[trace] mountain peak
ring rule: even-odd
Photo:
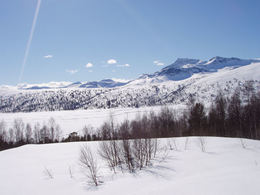
[[[184,65],[191,64],[196,64],[201,61],[198,59],[184,58],[177,58],[177,60],[172,64],[170,66],[178,68]]]
[[[198,59],[183,58],[179,58],[172,64],[155,73],[156,74],[149,75],[150,78],[163,77],[167,80],[176,80],[174,81],[186,79],[190,77],[194,74],[201,73],[205,73],[216,72],[221,69],[226,68],[232,68],[230,69],[237,68],[243,66],[248,65],[254,62],[260,62],[256,60],[255,60],[235,58],[235,57],[228,58],[224,57],[216,56],[207,61],[203,61]]]
[[[212,62],[217,63],[221,63],[232,62],[230,61],[235,62],[243,61],[243,60],[239,58],[231,57],[230,58],[217,56],[212,58],[208,61],[208,65],[210,63],[214,63]]]
[[[234,57],[229,57],[231,58],[217,56],[212,58],[203,65],[209,69],[219,69],[227,67],[238,67],[246,65],[248,65],[254,62],[259,62],[256,60],[246,59],[242,59]]]

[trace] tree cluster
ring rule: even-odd
[[[157,150],[158,148],[158,144],[157,139],[143,138],[145,139],[139,139],[129,140],[125,139],[121,140],[111,140],[100,142],[98,152],[99,156],[104,160],[111,171],[116,174],[118,169],[122,171],[126,170],[132,173],[137,169],[141,170],[143,168],[147,166],[151,165],[151,160],[156,157]],[[79,161],[82,168],[83,173],[85,174],[87,178],[89,183],[98,186],[101,182],[99,172],[99,168],[97,158],[93,154],[90,148],[86,144],[80,149],[80,154]]]
[[[12,126],[8,130],[6,123],[2,120],[0,123],[0,150],[8,149],[26,144],[35,144],[54,143],[58,142],[61,140],[61,136],[62,132],[59,126],[55,121],[53,118],[49,118],[48,124],[39,125],[41,124],[37,123],[32,127],[29,123],[25,124],[22,120],[23,119],[15,119]]]
[[[219,92],[215,100],[212,104],[208,111],[207,111],[202,103],[191,103],[187,116],[187,127],[185,131],[184,135],[205,136],[235,137],[247,138],[254,139],[260,139],[260,92],[257,93],[256,94],[249,81],[248,86],[245,90],[241,90],[238,87],[230,98],[225,98],[222,92]],[[246,94],[247,98],[242,102],[241,96]]]
[[[255,139],[260,139],[260,92],[256,93],[250,82],[248,82],[243,89],[237,88],[234,93],[229,97],[225,97],[221,91],[218,94],[213,102],[212,102],[210,107],[206,108],[203,103],[198,102],[192,97],[190,98],[187,110],[181,115],[175,112],[167,107],[163,107],[159,113],[151,112],[138,117],[131,121],[126,120],[116,126],[111,118],[110,122],[105,122],[97,132],[98,132],[96,136],[99,140],[114,140],[118,139],[122,140],[129,139],[154,138],[188,136],[208,136],[231,137],[235,137]],[[242,96],[247,98],[241,98]]]

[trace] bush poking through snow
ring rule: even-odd
[[[145,154],[145,144],[143,140],[145,139],[135,139],[133,142],[134,157],[136,165],[140,170],[144,167],[146,155]]]
[[[72,179],[73,179],[73,175],[71,167],[69,165],[69,171],[68,169],[70,177]]]
[[[87,144],[85,144],[85,145],[81,147],[80,154],[80,159],[79,157],[80,165],[81,165],[85,175],[86,175],[87,179],[88,179],[88,183],[93,184],[96,186],[98,186],[100,183],[98,179],[98,165],[97,160],[93,155],[90,149],[90,148],[87,147]]]
[[[118,144],[119,143],[115,140],[109,140],[111,141],[106,141],[100,142],[99,149],[98,153],[107,163],[110,169],[114,171],[115,174],[116,172],[116,166],[118,166],[121,162],[120,156],[120,152]]]
[[[149,166],[152,159],[152,158],[156,156],[157,144],[157,140],[155,139],[146,138],[144,139],[135,139],[133,142],[133,153],[136,164],[136,165],[140,170],[145,166]]]
[[[105,160],[109,168],[115,173],[116,173],[116,168],[120,166],[121,170],[126,169],[131,173],[135,171],[135,169],[140,169],[140,170],[146,166],[152,165],[151,164],[151,160],[156,157],[157,152],[158,148],[158,143],[157,139],[143,138],[145,139],[139,139],[129,140],[125,139],[120,141],[116,140],[104,141],[100,143],[98,152],[101,157]]]
[[[121,154],[121,158],[124,164],[126,164],[127,168],[129,171],[130,172],[134,172],[135,166],[134,161],[134,157],[132,151],[133,150],[131,146],[131,142],[130,141],[125,139],[121,141],[121,147],[122,149]]]
[[[50,179],[54,179],[53,174],[50,169],[49,169],[45,167],[44,170],[44,172],[43,172],[45,176],[49,178]]]
[[[199,144],[202,152],[206,152],[206,141],[204,137],[200,137],[198,138],[199,140]]]
[[[167,157],[168,159],[169,153],[169,149],[167,145],[166,145],[160,148],[160,155],[161,153],[159,163],[161,163],[165,161],[166,161]]]
[[[243,149],[246,149],[246,144],[243,138],[240,138],[240,142]]]
[[[188,148],[189,137],[186,137],[185,142],[184,150],[187,150]]]
[[[167,140],[167,145],[169,149],[169,150],[173,150],[178,151],[178,148],[177,143],[175,138],[174,138]]]

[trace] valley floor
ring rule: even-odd
[[[260,142],[252,140],[242,139],[246,147],[243,148],[240,139],[232,138],[205,137],[205,152],[201,151],[199,139],[198,137],[180,138],[159,139],[159,143],[160,149],[158,157],[152,161],[152,166],[146,168],[133,174],[119,171],[115,175],[109,170],[104,161],[97,155],[100,170],[100,178],[104,183],[97,187],[88,185],[87,181],[80,168],[79,161],[80,147],[85,144],[84,142],[65,143],[38,145],[28,145],[0,152],[0,195],[33,195],[50,194],[54,195],[63,194],[75,194],[79,195],[88,194],[108,194],[119,195],[124,194],[139,195],[156,195],[161,194],[165,195],[196,194],[200,195],[205,194],[240,195],[244,194],[257,195],[260,193],[260,187],[259,183],[260,173]],[[85,142],[96,155],[99,142]],[[43,172],[47,169],[54,175],[52,179]],[[170,143],[174,145],[174,141],[176,144],[175,150],[170,150]],[[185,151],[185,142],[188,140],[187,147]]]
[[[35,112],[25,113],[0,113],[0,121],[2,120],[6,121],[7,127],[12,127],[15,119],[22,119],[24,123],[29,123],[33,126],[37,123],[44,124],[48,124],[48,120],[52,117],[60,126],[63,132],[63,137],[67,137],[68,134],[72,132],[78,132],[79,134],[83,133],[81,131],[85,125],[87,126],[91,126],[95,128],[99,128],[103,123],[109,120],[111,115],[112,115],[115,123],[120,123],[127,119],[132,120],[145,114],[149,114],[153,110],[156,114],[160,111],[163,106],[153,106],[151,107],[129,108],[98,109],[82,110],[58,111]],[[176,114],[181,112],[187,107],[184,105],[171,105],[168,107],[176,110]]]

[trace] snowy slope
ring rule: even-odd
[[[208,73],[217,72],[222,69],[224,68],[228,68],[232,69],[237,68],[256,63],[260,63],[259,59],[242,59],[231,57],[233,58],[225,58],[217,56],[207,61],[203,61],[198,59],[180,58],[179,58],[172,64],[153,74],[149,75],[145,74],[140,77],[139,80],[150,78],[151,79],[151,83],[153,83],[157,81],[165,81],[169,80],[174,81],[179,81],[184,80],[191,77],[192,75],[200,73]]]
[[[125,172],[122,174],[119,170],[117,174],[111,173],[104,162],[97,156],[99,164],[101,180],[105,183],[98,187],[88,186],[79,166],[78,161],[80,148],[84,142],[57,144],[35,145],[26,145],[21,147],[0,152],[0,194],[9,195],[40,195],[47,194],[58,195],[62,194],[66,195],[77,194],[77,195],[90,194],[96,195],[103,194],[119,195],[123,194],[128,195],[145,195],[143,194],[156,195],[160,194],[167,195],[200,195],[204,194],[217,195],[229,195],[233,194],[240,195],[258,195],[260,191],[259,179],[260,177],[260,141],[245,140],[246,145],[246,149],[242,148],[239,139],[210,137],[206,138],[206,152],[201,152],[197,137],[190,137],[187,150],[183,150],[186,138],[176,138],[175,140],[179,151],[169,150],[166,160],[162,160],[166,153],[162,149],[160,154],[156,159],[152,161],[153,166],[132,174]],[[94,151],[97,151],[98,142],[87,142],[88,146]],[[49,169],[53,175],[53,179],[48,178],[44,173],[45,168]],[[160,139],[160,145],[162,148],[170,139]],[[74,178],[70,177],[69,170],[70,168]]]

